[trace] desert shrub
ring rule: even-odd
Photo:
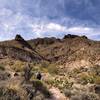
[[[89,69],[90,71],[90,73],[92,73],[98,76],[100,76],[100,66],[99,65],[95,65]]]
[[[34,65],[30,65],[33,66],[32,69],[33,72],[38,72],[39,71],[45,73],[55,74],[59,74],[59,71],[56,64],[51,64],[47,62],[43,62],[40,64]]]
[[[60,77],[56,76],[58,77],[54,77],[45,81],[49,86],[53,86],[56,87],[62,92],[67,89],[70,89],[72,87],[73,83],[74,82],[67,81],[69,80],[65,77]]]
[[[39,65],[35,66],[31,65],[34,66],[32,68],[32,72],[34,72],[34,73],[40,70]]]
[[[94,82],[95,84],[99,84],[100,86],[100,76],[96,76],[95,78],[94,76]]]
[[[82,100],[79,98],[81,97],[76,95],[74,96],[73,96],[69,99],[72,100]]]
[[[88,70],[87,68],[81,67],[79,68],[75,68],[71,71],[68,72],[68,74],[70,77],[74,77],[74,78],[79,74],[85,72],[89,71]]]
[[[97,96],[95,93],[82,93],[81,96],[82,100],[99,100],[98,94]]]
[[[82,83],[80,84],[85,85],[89,83],[94,83],[94,81],[93,77],[85,73],[80,74],[78,77],[78,81],[77,79],[78,83]]]
[[[40,66],[46,68],[49,66],[49,62],[45,61],[43,61]]]
[[[17,61],[16,61],[12,67],[13,70],[17,72],[22,72],[24,68],[25,64],[25,62]]]
[[[64,93],[66,97],[71,97],[72,95],[72,93],[70,89],[66,89],[65,91],[64,89]]]
[[[48,72],[51,74],[59,74],[59,69],[58,71],[57,65],[53,64],[50,64],[47,68]]]
[[[97,94],[93,93],[83,93],[85,92],[81,93],[75,95],[71,97],[71,100],[99,100],[99,96]]]
[[[5,70],[5,67],[4,66],[0,64],[0,70],[3,71]]]
[[[10,78],[10,74],[7,72],[0,72],[0,80],[6,80]]]
[[[51,86],[53,86],[55,82],[53,79],[47,79],[49,80],[45,80],[45,83]]]
[[[32,100],[48,100],[40,93],[34,97],[33,98]]]
[[[24,74],[25,75],[23,75],[25,79],[25,81],[29,81],[31,78],[33,73],[32,72],[32,67],[30,65],[26,65],[24,69],[23,68]]]
[[[81,73],[81,70],[79,68],[75,68],[71,71],[70,71],[67,73],[69,77],[76,77],[77,74]]]
[[[32,62],[31,67],[32,67],[32,71],[34,74],[40,71],[41,72],[45,72],[43,73],[47,72],[46,73],[48,72],[47,67],[47,65],[43,64],[44,65],[40,64],[36,64],[35,66]]]
[[[19,94],[18,96],[17,91],[10,89],[2,87],[0,89],[0,100],[21,100]]]
[[[88,73],[89,77],[92,78],[93,83],[96,84],[100,84],[100,66],[98,65],[94,65],[94,66],[89,68]]]
[[[47,85],[43,85],[45,84],[41,81],[39,80],[34,80],[33,83],[33,87],[34,87],[36,91],[40,91],[46,98],[50,98],[51,96],[51,94],[46,86]]]
[[[75,68],[74,70],[73,68],[73,73],[77,74],[81,73],[81,70],[79,68]]]

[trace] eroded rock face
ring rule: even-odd
[[[20,36],[22,35],[17,34],[15,38],[16,41],[23,41],[24,39]]]
[[[39,38],[32,40],[28,41],[30,42],[34,45],[36,46],[39,45],[50,45],[58,41],[60,41],[60,39],[57,39],[53,37],[49,38],[45,37],[47,38]]]
[[[1,58],[6,56],[10,58],[21,60],[26,61],[30,61],[28,62],[33,61],[40,61],[41,59],[38,55],[34,54],[31,53],[22,49],[17,48],[13,47],[0,46],[0,56]]]

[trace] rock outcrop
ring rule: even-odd
[[[25,61],[29,61],[27,62],[34,61],[38,62],[42,59],[41,58],[40,56],[27,51],[19,48],[11,47],[4,46],[0,46],[0,58],[5,58],[6,57],[15,59]]]

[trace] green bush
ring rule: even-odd
[[[95,84],[99,84],[100,86],[100,76],[96,76],[95,78],[94,76],[94,82]]]
[[[44,61],[41,63],[41,67],[47,68],[49,66],[49,62]]]
[[[45,84],[41,81],[39,80],[34,80],[33,83],[33,87],[34,87],[36,91],[40,91],[46,98],[50,98],[51,96],[51,94],[46,86],[47,85],[43,85]]]
[[[94,65],[94,66],[90,68],[90,73],[92,73],[98,76],[100,76],[100,66],[98,65]]]
[[[53,64],[50,64],[47,68],[48,72],[51,74],[57,74],[55,75],[59,74],[59,69],[58,71],[57,65]]]
[[[22,72],[26,64],[25,62],[17,61],[16,61],[12,67],[13,70],[17,72]]]
[[[83,85],[85,85],[89,83],[94,83],[94,78],[86,73],[81,73],[78,77],[78,81],[77,79],[78,83],[79,83]]]
[[[2,65],[0,65],[0,70],[3,71],[5,70],[5,67]]]

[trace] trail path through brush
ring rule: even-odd
[[[51,94],[52,92],[53,98],[52,100],[70,100],[66,98],[65,95],[60,92],[60,90],[54,87],[53,86],[50,90]]]

